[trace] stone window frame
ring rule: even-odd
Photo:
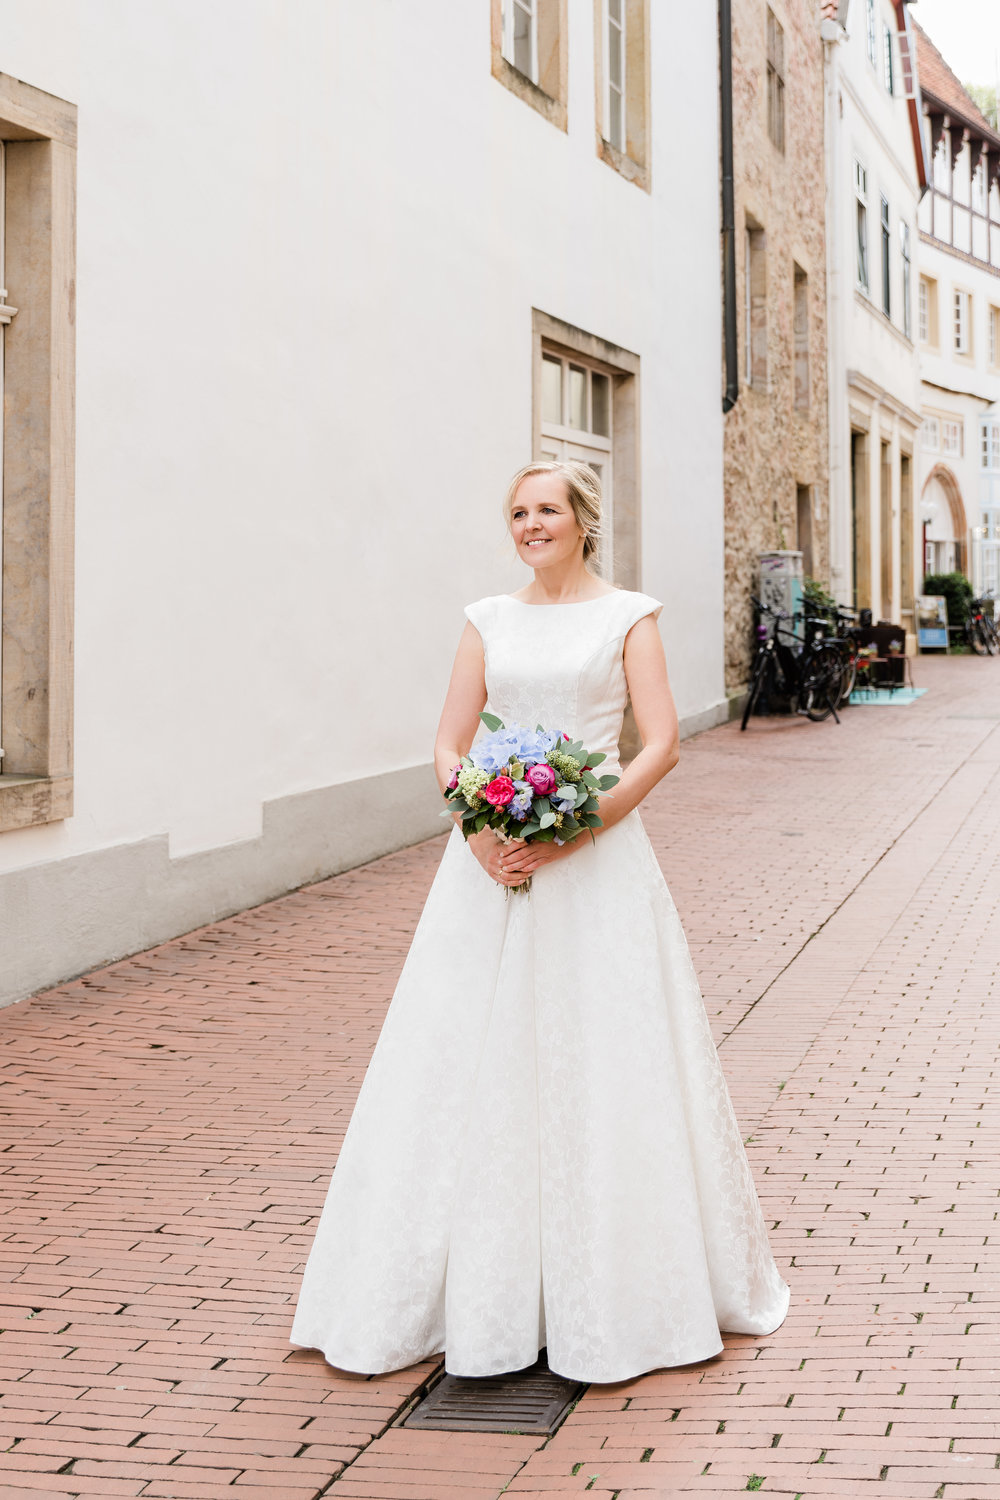
[[[551,123],[564,132],[568,132],[568,0],[535,0],[534,16],[536,31],[534,52],[537,60],[538,83],[514,66],[504,55],[503,0],[490,0],[491,60],[491,75]]]
[[[542,416],[542,358],[545,351],[586,360],[591,367],[611,376],[612,394],[611,451],[614,479],[614,583],[629,590],[641,589],[641,545],[640,356],[533,307],[532,316],[532,453],[538,457],[543,449]]]
[[[5,333],[5,397],[3,447],[3,651],[0,695],[4,756],[0,778],[0,832],[48,823],[71,816],[73,804],[72,758],[73,554],[75,378],[75,226],[77,113],[75,105],[0,73],[0,134],[6,153],[6,280],[11,304],[19,310]]]
[[[651,192],[651,0],[623,0],[625,39],[625,148],[621,151],[607,139],[607,68],[606,59],[608,26],[606,0],[594,0],[595,90],[595,120],[596,152],[599,158],[625,178],[646,192]]]

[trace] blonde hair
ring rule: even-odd
[[[535,474],[552,473],[559,475],[566,485],[567,497],[576,520],[584,533],[583,560],[588,567],[598,559],[601,539],[602,503],[601,483],[595,470],[587,463],[576,460],[562,461],[539,461],[523,466],[511,479],[504,501],[504,519],[510,531],[516,493],[523,479]]]

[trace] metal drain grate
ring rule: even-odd
[[[404,1426],[447,1431],[516,1432],[542,1435],[554,1432],[570,1407],[585,1388],[583,1383],[566,1379],[549,1371],[544,1352],[537,1363],[522,1371],[494,1377],[469,1378],[446,1375],[434,1386],[404,1421]]]

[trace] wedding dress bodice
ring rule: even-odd
[[[605,753],[610,764],[617,764],[619,740],[628,693],[623,662],[624,639],[633,625],[647,614],[659,615],[662,605],[643,593],[615,590],[591,600],[568,604],[530,605],[506,595],[490,596],[466,607],[465,613],[482,636],[486,666],[487,708],[507,725],[541,726],[582,741],[587,750]]]

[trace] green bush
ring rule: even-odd
[[[831,610],[836,608],[836,600],[819,580],[807,575],[803,579],[803,595],[806,602],[812,607],[824,610]]]
[[[964,574],[958,571],[944,574],[933,574],[925,576],[922,593],[926,595],[946,597],[949,624],[961,626],[966,616],[967,606],[973,595],[971,584]]]

